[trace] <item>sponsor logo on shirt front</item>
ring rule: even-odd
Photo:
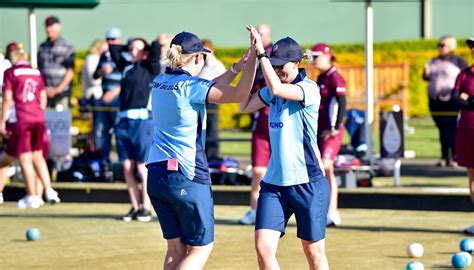
[[[283,122],[269,122],[269,127],[273,129],[276,129],[283,128],[284,125]]]

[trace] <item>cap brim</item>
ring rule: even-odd
[[[289,60],[285,60],[276,58],[269,58],[270,62],[272,66],[281,66],[286,64],[286,63],[290,62]]]
[[[205,47],[204,46],[201,52],[206,53],[211,53],[211,50]]]

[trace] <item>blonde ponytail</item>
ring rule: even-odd
[[[172,44],[168,51],[167,52],[167,58],[169,59],[169,63],[170,67],[175,68],[180,68],[191,58],[193,54],[182,54],[182,47],[179,45]]]

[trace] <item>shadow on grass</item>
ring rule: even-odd
[[[395,227],[391,227],[369,226],[353,226],[341,225],[343,226],[338,226],[334,228],[337,230],[356,230],[360,231],[381,232],[406,232],[433,233],[457,234],[461,235],[463,234],[461,230],[447,230],[439,229],[421,228],[417,228]]]
[[[48,218],[46,219],[54,218],[52,219],[56,218],[79,219],[110,219],[121,220],[121,216],[119,215],[103,214],[41,214],[29,213],[25,213],[23,214],[0,214],[0,219],[5,218]]]
[[[467,173],[465,169],[459,168],[453,169],[455,168],[445,168],[437,167],[433,165],[429,164],[402,164],[401,171],[401,176],[413,176],[434,177],[438,178],[449,177],[467,177]]]
[[[452,269],[454,268],[450,265],[446,264],[435,264],[437,265],[432,265],[431,268],[436,269]]]

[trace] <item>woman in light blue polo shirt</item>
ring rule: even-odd
[[[240,106],[241,112],[250,112],[255,111],[265,106],[269,106],[269,124],[270,142],[272,151],[267,172],[262,181],[258,203],[255,230],[255,238],[258,262],[261,269],[279,269],[276,254],[279,238],[284,235],[286,225],[290,217],[295,214],[297,225],[297,237],[301,239],[303,249],[311,269],[329,269],[328,263],[325,253],[325,238],[326,218],[329,202],[329,189],[317,144],[317,133],[318,113],[320,102],[320,93],[317,84],[307,78],[304,69],[299,70],[298,66],[303,56],[299,44],[289,37],[280,40],[273,46],[270,56],[266,55],[259,34],[255,29],[250,29],[256,41],[254,47],[262,69],[267,86],[256,95],[250,96]]]
[[[244,65],[244,57],[228,71],[212,81],[196,77],[204,66],[206,56],[210,51],[202,46],[200,39],[192,33],[182,32],[173,38],[167,55],[170,61],[170,67],[153,81],[152,90],[152,110],[154,133],[147,163],[148,171],[148,193],[159,220],[164,238],[169,242],[164,264],[164,269],[199,269],[203,268],[212,249],[214,238],[214,221],[213,204],[210,175],[204,149],[206,124],[206,103],[227,103],[243,101],[249,94],[255,73],[256,59],[255,53],[251,51],[243,70],[242,77],[236,87],[228,86]]]

